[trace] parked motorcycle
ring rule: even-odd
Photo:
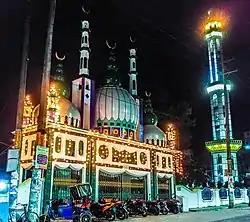
[[[123,220],[128,218],[128,212],[125,206],[124,201],[120,201],[116,199],[113,199],[112,202],[115,203],[115,208],[116,216],[119,220]]]
[[[115,219],[116,214],[115,211],[115,207],[116,203],[107,203],[104,201],[100,200],[97,202],[93,202],[90,207],[90,210],[93,216],[99,219],[105,219],[109,221],[114,221]]]
[[[162,200],[158,201],[158,204],[160,212],[162,215],[167,215],[169,212],[169,210],[167,206],[166,201],[160,201]]]
[[[147,211],[146,206],[143,200],[133,200],[129,199],[126,203],[125,205],[128,211],[129,216],[133,217],[131,216],[142,215],[144,217],[148,216],[147,215]]]
[[[155,216],[158,216],[160,212],[158,202],[156,201],[146,201],[145,204],[146,204],[147,212]]]
[[[181,212],[182,210],[182,206],[178,200],[174,199],[170,199],[166,201],[167,206],[170,212],[174,214],[177,214]]]

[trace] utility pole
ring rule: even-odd
[[[26,93],[26,84],[28,64],[29,59],[28,56],[29,52],[30,32],[30,10],[31,0],[27,0],[26,4],[26,18],[24,28],[24,36],[22,54],[22,60],[20,76],[20,81],[18,99],[16,118],[15,134],[13,148],[19,150],[17,160],[17,167],[15,171],[11,172],[10,196],[10,217],[13,222],[17,221],[16,220],[16,211],[15,211],[17,203],[18,192],[19,178],[20,160],[20,156],[22,145],[22,133],[23,117],[24,105]]]
[[[228,72],[225,72],[225,68],[223,60],[223,58],[222,59],[222,68],[223,78],[224,92],[225,110],[225,130],[226,141],[227,159],[227,165],[228,171],[227,169],[228,177],[228,185],[229,203],[228,208],[234,208],[234,204],[233,181],[232,162],[231,148],[230,143],[230,138],[229,119],[229,93],[227,89],[227,84],[226,75],[233,73],[238,71],[236,70]],[[223,56],[223,52],[221,55]]]
[[[50,7],[48,27],[47,32],[47,36],[45,52],[44,61],[42,81],[41,89],[40,102],[40,107],[38,121],[38,125],[36,142],[37,144],[36,148],[35,161],[35,166],[33,166],[31,184],[30,189],[29,206],[28,210],[30,212],[39,213],[39,201],[41,195],[42,189],[42,174],[43,170],[37,166],[36,162],[36,158],[38,147],[46,149],[46,126],[47,104],[47,96],[49,89],[50,77],[51,67],[52,47],[53,33],[55,16],[56,6],[56,0],[50,0]],[[34,218],[30,218],[32,220],[36,221]],[[32,213],[31,216],[35,216]]]

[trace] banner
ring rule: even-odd
[[[47,147],[41,146],[37,146],[36,149],[36,155],[35,164],[35,168],[46,169],[47,169],[48,160],[48,156],[49,150]]]

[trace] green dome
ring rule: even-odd
[[[69,99],[70,95],[69,91],[70,91],[68,86],[63,82],[55,79],[56,78],[52,78],[51,85],[54,85],[59,95],[62,97]]]
[[[158,120],[157,116],[153,113],[147,113],[145,114],[144,115],[144,124],[147,125],[157,125],[158,121]]]

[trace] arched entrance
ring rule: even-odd
[[[146,183],[147,179],[147,175],[143,176],[139,175],[135,175],[131,174],[127,171],[122,173],[117,173],[115,174],[110,172],[100,170],[99,173],[99,186],[98,188],[99,192],[98,192],[100,197],[103,197],[109,199],[113,198],[117,198],[121,200],[125,200],[129,198],[138,198],[147,199],[147,188]]]
[[[171,178],[169,178],[166,176],[162,177],[158,176],[158,199],[167,199],[171,198]]]

